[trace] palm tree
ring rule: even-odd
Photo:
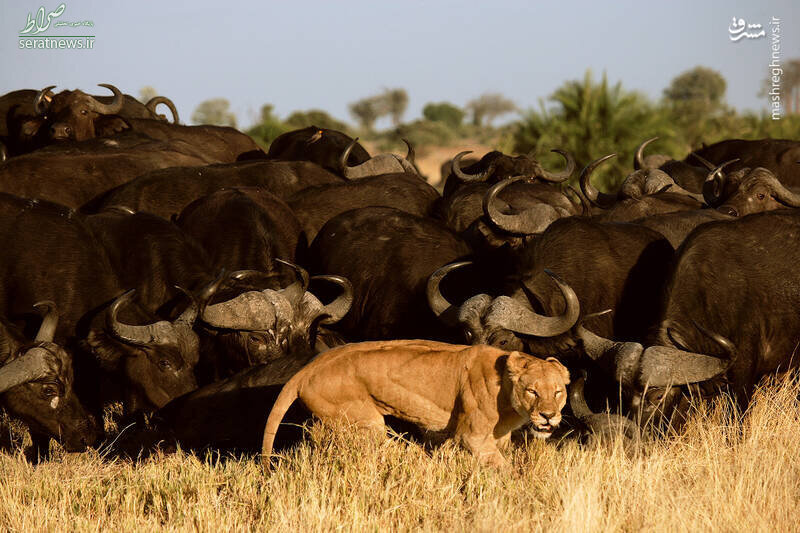
[[[554,104],[549,109],[540,101],[540,110],[531,110],[526,114],[515,135],[515,151],[520,152],[534,151],[544,164],[558,164],[558,158],[547,153],[550,149],[559,148],[571,151],[578,163],[583,165],[612,152],[620,156],[597,170],[597,184],[614,189],[632,169],[632,155],[643,140],[658,135],[661,139],[658,144],[658,152],[678,155],[685,148],[674,142],[675,133],[661,112],[640,93],[623,90],[620,82],[610,87],[605,73],[599,83],[595,82],[591,73],[587,71],[583,79],[566,82],[547,99]]]

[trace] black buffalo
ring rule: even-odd
[[[394,173],[377,175],[343,183],[326,185],[301,191],[289,198],[288,203],[301,223],[309,241],[313,240],[324,224],[340,213],[350,210],[365,207],[391,207],[418,216],[426,216],[431,215],[440,197],[437,191],[417,175],[412,173]]]
[[[306,128],[295,130],[282,134],[273,140],[270,146],[266,157],[273,160],[290,161],[307,161],[312,162],[333,173],[339,173],[341,169],[340,156],[355,140],[340,131],[324,128],[319,128],[313,125]],[[370,155],[357,141],[352,147],[346,160],[346,165],[358,165],[370,159]]]
[[[192,202],[222,188],[243,187],[260,187],[284,200],[293,194],[306,188],[344,182],[343,178],[329,172],[311,162],[253,161],[242,161],[234,163],[211,165],[201,168],[174,165],[175,168],[167,168],[142,174],[138,178],[109,190],[88,202],[82,209],[86,212],[95,212],[114,205],[124,205],[136,211],[144,211],[168,218],[179,213]]]
[[[671,421],[678,427],[683,420],[690,398],[707,398],[727,389],[745,406],[759,379],[766,374],[788,370],[797,364],[793,358],[800,335],[800,323],[796,310],[800,304],[800,280],[795,269],[800,253],[793,236],[800,232],[800,217],[793,209],[747,216],[737,220],[703,224],[686,239],[671,269],[658,326],[644,343],[612,342],[588,329],[583,331],[584,345],[588,354],[611,372],[629,395],[636,419],[643,424]]]
[[[43,320],[32,342],[14,326],[0,319],[0,404],[12,415],[18,417],[28,425],[34,444],[42,450],[50,436],[59,439],[68,451],[80,451],[96,442],[102,435],[102,430],[93,416],[89,414],[78,399],[74,389],[73,359],[71,353],[63,347],[53,342],[58,319],[58,312],[53,302],[39,302],[36,307],[43,312]]]

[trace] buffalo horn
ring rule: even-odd
[[[104,104],[95,98],[92,99],[91,105],[91,109],[101,114],[109,115],[117,113],[122,109],[124,101],[123,95],[119,89],[112,85],[108,84],[98,84],[98,86],[104,87],[112,91],[114,98],[110,104]]]
[[[486,323],[493,323],[513,332],[540,337],[552,337],[568,331],[577,321],[580,313],[580,304],[577,296],[571,287],[552,271],[545,268],[544,272],[554,280],[560,289],[565,301],[565,309],[563,315],[550,317],[537,314],[507,295],[495,298],[490,307]]]
[[[46,96],[55,86],[48,86],[38,92],[34,100],[33,106],[35,111],[37,115],[42,115],[46,113],[47,107],[45,103],[47,100]]]
[[[616,196],[600,192],[591,184],[590,177],[595,168],[605,161],[611,158],[616,157],[616,153],[604,156],[590,163],[581,171],[580,178],[580,183],[581,189],[585,196],[594,206],[606,209],[610,208],[616,202]]]

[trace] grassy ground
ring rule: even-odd
[[[233,458],[210,455],[200,458],[182,452],[156,455],[138,462],[104,459],[96,452],[73,454],[56,453],[54,458],[35,467],[23,459],[22,452],[0,454],[0,529],[16,531],[49,530],[254,530],[484,530],[625,531],[642,530],[691,531],[797,531],[800,508],[800,388],[794,380],[762,387],[748,412],[738,416],[725,401],[697,412],[682,435],[646,443],[640,455],[627,457],[620,448],[586,450],[573,440],[517,443],[507,452],[514,467],[505,472],[477,467],[471,455],[449,444],[429,451],[399,438],[386,439],[313,424],[307,442],[284,453],[272,472],[265,474],[253,458]]]

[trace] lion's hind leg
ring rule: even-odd
[[[325,412],[318,412],[312,409],[312,412],[324,421],[332,421],[338,423],[352,424],[365,431],[385,433],[385,424],[384,417],[375,405],[371,401],[356,400],[343,403],[337,404],[334,409],[325,409]]]

